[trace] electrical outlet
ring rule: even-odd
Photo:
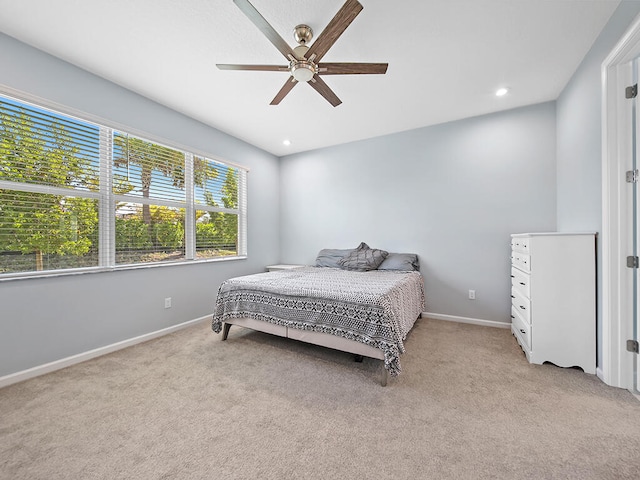
[[[468,293],[468,298],[472,300],[475,300],[476,296],[476,294],[475,290],[469,290]]]
[[[171,308],[172,304],[172,300],[171,297],[168,297],[164,299],[164,308],[167,309]]]

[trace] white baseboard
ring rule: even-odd
[[[202,317],[126,340],[102,347],[68,357],[15,373],[0,377],[0,388],[23,381],[73,365],[100,356],[160,337],[205,321],[211,321],[211,315],[207,315]]]
[[[146,334],[109,345],[68,357],[8,375],[0,377],[0,388],[23,381],[83,362],[91,359],[100,356],[160,337],[205,321],[211,321],[211,315],[202,317]],[[510,328],[510,323],[501,322],[479,319],[426,312],[422,312],[422,316],[434,319],[479,325],[484,326],[502,328]]]
[[[423,312],[421,317],[426,318],[424,317],[440,320],[450,321],[454,322],[471,324],[484,326],[498,328],[511,328],[511,323],[500,322],[496,321],[457,316],[433,313],[429,312]]]

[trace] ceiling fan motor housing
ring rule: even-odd
[[[316,73],[318,73],[318,66],[313,62],[306,59],[306,54],[310,48],[304,44],[312,38],[312,32],[309,26],[303,25],[298,25],[295,29],[295,37],[299,44],[298,46],[293,49],[296,59],[290,62],[290,72],[297,82],[307,82],[311,80]]]

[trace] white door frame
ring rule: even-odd
[[[602,80],[602,300],[602,354],[598,376],[608,385],[629,389],[633,389],[633,354],[626,351],[626,340],[632,338],[633,306],[633,279],[631,269],[626,267],[625,257],[632,254],[631,240],[632,236],[632,203],[631,190],[625,179],[625,171],[631,169],[632,135],[630,121],[631,101],[624,98],[624,88],[631,84],[632,74],[631,61],[640,55],[640,16],[638,16],[604,61],[601,68]]]

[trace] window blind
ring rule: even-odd
[[[20,183],[44,185],[62,188],[97,191],[99,183],[99,130],[98,126],[65,116],[60,115],[7,99],[0,99],[0,179]]]
[[[39,271],[66,268],[94,267],[98,265],[97,247],[98,223],[99,154],[98,148],[99,128],[95,125],[28,105],[3,97],[0,101],[0,274],[32,270]]]
[[[246,255],[246,194],[243,190],[247,172],[242,168],[143,138],[121,130],[116,130],[5,96],[0,96],[0,275],[84,268],[97,268],[227,257]]]
[[[194,157],[194,173],[196,216],[196,257],[205,258],[215,251],[222,251],[232,254],[241,255],[246,254],[240,246],[243,242],[239,234],[243,229],[239,228],[239,222],[240,214],[238,198],[240,185],[239,178],[240,170],[203,157]]]

